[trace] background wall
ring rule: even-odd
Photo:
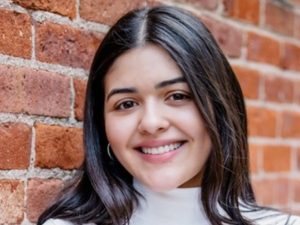
[[[82,111],[84,94],[89,65],[96,48],[112,23],[127,10],[143,5],[165,4],[176,5],[190,10],[203,19],[213,33],[229,59],[240,80],[246,99],[249,118],[250,148],[252,177],[258,201],[263,204],[275,206],[287,211],[300,214],[300,23],[300,0],[275,1],[271,0],[180,0],[174,1],[114,0],[0,0],[0,224],[21,224],[35,223],[39,214],[63,187],[64,183],[72,177],[83,161],[82,138]]]

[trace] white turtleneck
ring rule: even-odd
[[[163,192],[157,192],[153,191],[147,187],[136,181],[135,180],[134,186],[137,191],[142,194],[144,198],[140,197],[139,200],[139,205],[133,213],[129,225],[182,225],[186,224],[191,225],[208,225],[210,224],[205,214],[200,200],[201,196],[201,187],[189,188],[177,188],[169,191]]]
[[[201,196],[201,187],[189,188],[177,188],[169,191],[161,192],[156,192],[136,181],[134,181],[134,188],[144,197],[139,197],[139,204],[135,209],[130,220],[129,225],[209,225],[211,224],[207,218],[200,200]],[[253,221],[255,225],[300,225],[300,217],[292,216],[288,219],[288,215],[283,213],[278,212],[271,210],[261,210],[254,212],[244,212],[243,215],[247,218]],[[75,225],[68,221],[59,219],[49,219],[43,225]],[[221,214],[226,215],[223,211],[219,208]]]
[[[129,225],[209,225],[211,224],[206,215],[201,201],[201,187],[187,188],[177,188],[169,191],[161,192],[155,192],[137,181],[134,181],[134,186],[137,191],[142,194],[144,198],[139,197],[139,205],[133,213]],[[289,217],[288,215],[277,211],[269,210],[250,211],[243,208],[242,210],[245,217],[253,221],[255,225],[282,225],[287,224],[300,225],[300,218],[296,216]],[[224,216],[228,215],[218,206],[219,212]]]

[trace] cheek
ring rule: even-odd
[[[195,105],[193,108],[188,111],[189,115],[185,116],[182,120],[182,124],[186,124],[184,128],[197,143],[199,146],[201,150],[199,153],[200,154],[208,155],[210,153],[211,149],[211,141],[203,120],[201,115]],[[190,128],[192,127],[193,129]]]
[[[135,124],[133,120],[129,118],[126,119],[122,118],[117,118],[114,116],[106,116],[105,121],[106,133],[108,140],[114,149],[116,149],[124,147],[123,145],[127,144],[127,143],[130,139],[130,137],[133,133],[135,131],[134,127],[134,123]]]
[[[178,121],[180,121],[181,127],[182,125],[189,134],[191,132],[191,128],[193,128],[192,131],[199,134],[200,133],[206,133],[204,123],[202,119],[202,116],[194,104],[193,106],[188,108],[187,110],[181,111],[178,110],[175,115],[176,115],[177,122]]]
[[[109,116],[108,115],[105,119],[105,130],[107,137],[108,140],[111,145],[114,143],[118,142],[119,137],[123,135],[122,132],[122,130],[119,122],[118,122],[111,117]]]

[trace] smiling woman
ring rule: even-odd
[[[261,207],[256,204],[249,177],[248,162],[247,121],[243,95],[234,73],[225,57],[210,33],[198,19],[187,12],[173,7],[161,6],[160,7],[139,9],[128,13],[115,24],[106,35],[95,56],[90,73],[86,97],[84,125],[84,134],[86,157],[82,175],[76,184],[39,218],[38,224],[55,225],[91,223],[105,225],[170,225],[273,224],[300,224],[300,219],[274,210]]]

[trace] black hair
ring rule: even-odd
[[[117,225],[126,224],[130,219],[138,195],[132,184],[132,176],[117,162],[111,162],[106,152],[108,141],[105,133],[104,120],[104,78],[108,70],[117,58],[128,50],[150,44],[154,44],[164,49],[173,59],[180,69],[190,88],[203,119],[212,143],[212,150],[205,165],[203,179],[201,184],[202,190],[201,200],[208,219],[213,225],[230,224],[250,224],[252,223],[242,216],[241,207],[253,209],[257,208],[249,177],[247,131],[247,119],[244,101],[241,89],[235,75],[226,58],[211,34],[205,26],[198,18],[183,10],[169,6],[158,6],[158,7],[138,9],[130,12],[124,16],[109,30],[96,53],[91,68],[87,87],[84,120],[84,130],[85,160],[82,174],[74,188],[43,213],[38,222],[39,225],[50,218],[57,218],[66,219],[75,223],[86,223],[91,222],[102,225],[109,224]],[[227,216],[222,215],[218,207],[225,211]]]

